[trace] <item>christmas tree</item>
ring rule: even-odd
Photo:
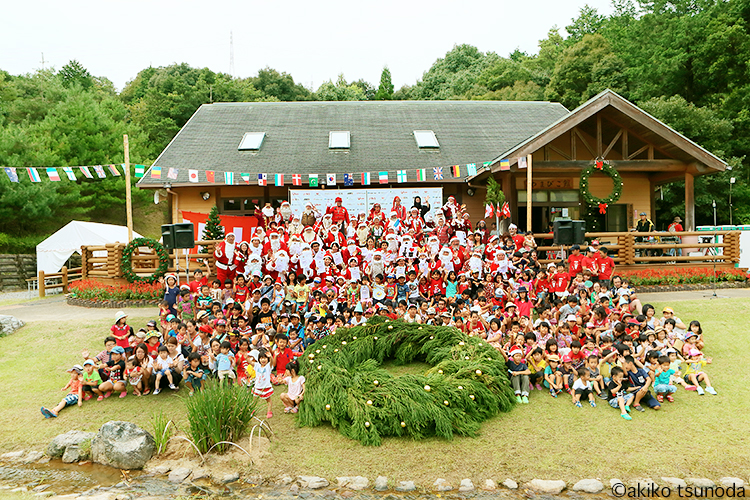
[[[224,227],[222,226],[217,207],[213,206],[209,214],[202,236],[202,240],[222,240],[225,234]],[[201,253],[212,253],[214,248],[205,247],[201,247]]]

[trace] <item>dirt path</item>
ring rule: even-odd
[[[0,315],[11,315],[25,322],[48,321],[57,321],[113,319],[117,309],[99,308],[86,308],[67,305],[64,296],[58,295],[48,298],[8,305],[0,306]],[[158,308],[143,307],[143,308],[129,308],[123,309],[127,314],[134,317],[158,316]]]
[[[750,289],[736,288],[731,288],[727,289],[716,289],[717,298],[713,299],[708,298],[713,294],[713,290],[704,290],[676,292],[640,293],[638,296],[642,303],[655,302],[666,302],[692,300],[720,301],[727,298],[746,298],[750,297]]]

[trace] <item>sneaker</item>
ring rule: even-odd
[[[122,391],[120,394],[119,398],[125,398],[127,395],[127,391]]]
[[[591,407],[596,408],[597,406],[595,402],[594,401],[590,401],[590,403]]]
[[[291,412],[291,408],[289,407],[285,407],[284,409],[284,413],[287,414]]]
[[[172,390],[177,390],[177,387],[173,384],[169,384],[169,388]]]
[[[102,395],[100,396],[98,396],[97,401],[102,401],[104,398],[104,396]]]
[[[627,413],[630,413],[631,411],[631,407],[628,405],[626,405],[625,408]]]
[[[45,407],[41,407],[40,411],[46,419],[48,419],[52,417],[52,413],[47,409]]]
[[[659,403],[663,403],[664,402],[664,398],[663,395],[659,394],[656,397],[656,398]]]
[[[268,419],[269,419],[273,417],[273,415],[272,411],[268,411],[266,417]]]
[[[710,387],[706,387],[705,391],[712,395],[717,395],[717,392],[713,387],[709,386]]]
[[[88,401],[88,400],[92,399],[92,395],[89,393],[87,393],[84,397],[84,401]]]
[[[526,396],[522,396],[521,400],[523,404],[528,404],[529,402],[528,397]]]
[[[291,413],[298,413],[298,406],[297,408],[296,406],[291,409]]]
[[[645,412],[645,409],[640,405],[634,405],[633,408],[640,412]]]
[[[629,414],[625,413],[626,414],[621,414],[621,417],[624,419],[631,422],[632,418]]]
[[[190,390],[192,391],[189,391],[189,397],[192,397],[194,394],[194,390]]]
[[[544,389],[542,388],[541,384],[537,383],[535,387],[536,387],[536,389],[540,391]]]
[[[104,394],[104,398],[108,398],[112,395],[112,391],[109,391]]]
[[[695,391],[697,390],[697,386],[691,385],[689,385],[684,388],[688,391]]]
[[[582,406],[580,402],[575,402],[575,406],[578,408],[582,408]]]
[[[550,393],[553,398],[557,398],[557,392],[553,390],[551,390]]]
[[[699,395],[704,395],[705,393],[703,389],[699,386],[698,385],[697,389],[696,389]]]
[[[672,402],[676,401],[675,400],[673,396],[671,395],[667,395],[666,397],[667,401]]]
[[[153,393],[153,395],[158,395],[160,393],[160,389],[158,388],[156,388]]]
[[[598,394],[598,396],[600,399],[607,400],[608,398],[606,394],[602,392]]]
[[[516,395],[516,399],[517,403],[522,403],[522,399],[520,395]]]

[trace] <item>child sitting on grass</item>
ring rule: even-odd
[[[509,352],[510,356],[506,363],[516,397],[516,402],[521,403],[528,404],[529,386],[530,386],[529,377],[531,372],[523,358],[523,350],[518,346],[513,346]]]
[[[104,366],[109,378],[100,385],[98,390],[105,394],[99,396],[98,401],[109,397],[113,391],[120,391],[120,398],[124,398],[127,394],[126,387],[127,387],[124,379],[125,363],[123,359],[124,355],[124,349],[118,345],[112,348],[110,355],[110,361]]]
[[[84,396],[84,400],[89,400],[93,396],[89,393],[93,393],[100,397],[103,395],[98,388],[102,383],[101,377],[96,369],[96,363],[91,359],[87,359],[83,364],[82,387],[86,395]]]
[[[675,370],[671,369],[669,357],[665,356],[660,356],[658,359],[658,365],[655,369],[654,390],[655,391],[657,400],[661,403],[664,399],[664,394],[666,394],[666,399],[670,402],[674,402],[674,397],[672,396],[676,391],[676,386],[671,384],[671,379],[675,372]]]
[[[169,382],[169,388],[173,390],[177,389],[173,382],[171,370],[172,359],[169,356],[167,345],[161,345],[158,349],[158,355],[154,362],[154,366],[156,378],[155,383],[155,389],[152,395],[158,395],[161,389],[160,384],[162,377],[166,376]]]
[[[581,408],[581,401],[585,396],[589,401],[590,405],[594,408],[596,408],[592,387],[592,383],[590,379],[589,371],[587,367],[582,367],[577,370],[576,375],[577,375],[572,388],[574,392],[573,401],[576,407]]]
[[[132,355],[126,362],[126,369],[124,375],[124,379],[128,381],[129,385],[133,386],[133,391],[136,396],[142,396],[143,381],[142,383],[143,373],[141,366],[135,364],[135,359]]]
[[[183,376],[186,380],[185,384],[189,390],[189,396],[193,396],[194,392],[201,390],[204,382],[207,378],[207,373],[201,366],[201,355],[196,352],[191,352],[188,356],[188,363],[185,367]]]
[[[280,398],[285,406],[284,413],[297,413],[299,405],[303,399],[305,388],[305,377],[298,374],[299,368],[298,361],[295,359],[288,362],[286,366],[286,370],[289,375],[285,379],[288,388],[286,393],[281,393]]]
[[[563,386],[562,374],[558,370],[560,360],[558,355],[552,354],[547,357],[547,365],[544,370],[544,387],[549,389],[551,396],[556,398],[558,393],[562,392]]]
[[[696,387],[698,394],[703,396],[705,392],[713,395],[717,395],[716,391],[712,386],[708,376],[703,370],[706,364],[711,364],[712,358],[704,358],[700,350],[696,348],[691,348],[688,352],[688,357],[686,361],[687,366],[684,377],[685,381]],[[705,383],[706,387],[704,391],[700,384],[701,382]]]
[[[271,354],[265,349],[258,350],[258,361],[255,363],[254,368],[256,375],[253,390],[253,395],[267,401],[267,418],[273,418],[271,397],[273,393],[273,387],[271,381]]]
[[[66,385],[61,390],[63,391],[68,390],[68,394],[51,410],[41,406],[41,412],[45,418],[56,418],[61,410],[67,406],[76,404],[80,407],[83,403],[82,386],[82,376],[83,368],[79,365],[74,365],[71,369],[67,370],[71,374],[70,379]]]
[[[607,389],[609,400],[609,405],[615,409],[619,408],[621,411],[621,417],[626,420],[633,420],[629,414],[630,408],[629,404],[633,400],[634,395],[627,391],[629,385],[623,369],[618,366],[614,366],[611,370],[611,379],[607,385]]]

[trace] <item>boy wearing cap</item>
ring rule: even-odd
[[[109,379],[104,382],[99,386],[99,390],[105,394],[101,398],[108,398],[113,391],[120,391],[120,398],[124,398],[127,394],[126,389],[126,385],[124,379],[125,366],[124,357],[125,353],[123,348],[119,346],[112,347],[110,362],[106,363],[105,369],[109,374]]]
[[[523,350],[518,346],[513,346],[509,352],[509,358],[506,363],[507,368],[511,379],[511,383],[515,393],[517,403],[529,404],[528,398],[530,387],[529,376],[531,373],[523,357]]]
[[[82,376],[83,368],[79,365],[75,365],[67,371],[71,374],[70,379],[66,385],[61,389],[62,391],[69,390],[68,394],[51,410],[41,406],[41,412],[45,418],[56,418],[61,410],[67,406],[76,404],[80,407],[83,401],[82,388]]]
[[[87,393],[83,400],[87,400],[92,397],[90,393],[92,392],[99,397],[104,396],[98,388],[103,382],[99,373],[96,369],[96,364],[93,359],[88,359],[83,363],[82,384],[82,388]]]
[[[544,369],[544,381],[543,383],[544,387],[549,389],[551,396],[556,398],[558,393],[562,392],[563,386],[562,372],[558,371],[560,359],[558,355],[553,354],[548,356],[547,361],[547,365]]]

